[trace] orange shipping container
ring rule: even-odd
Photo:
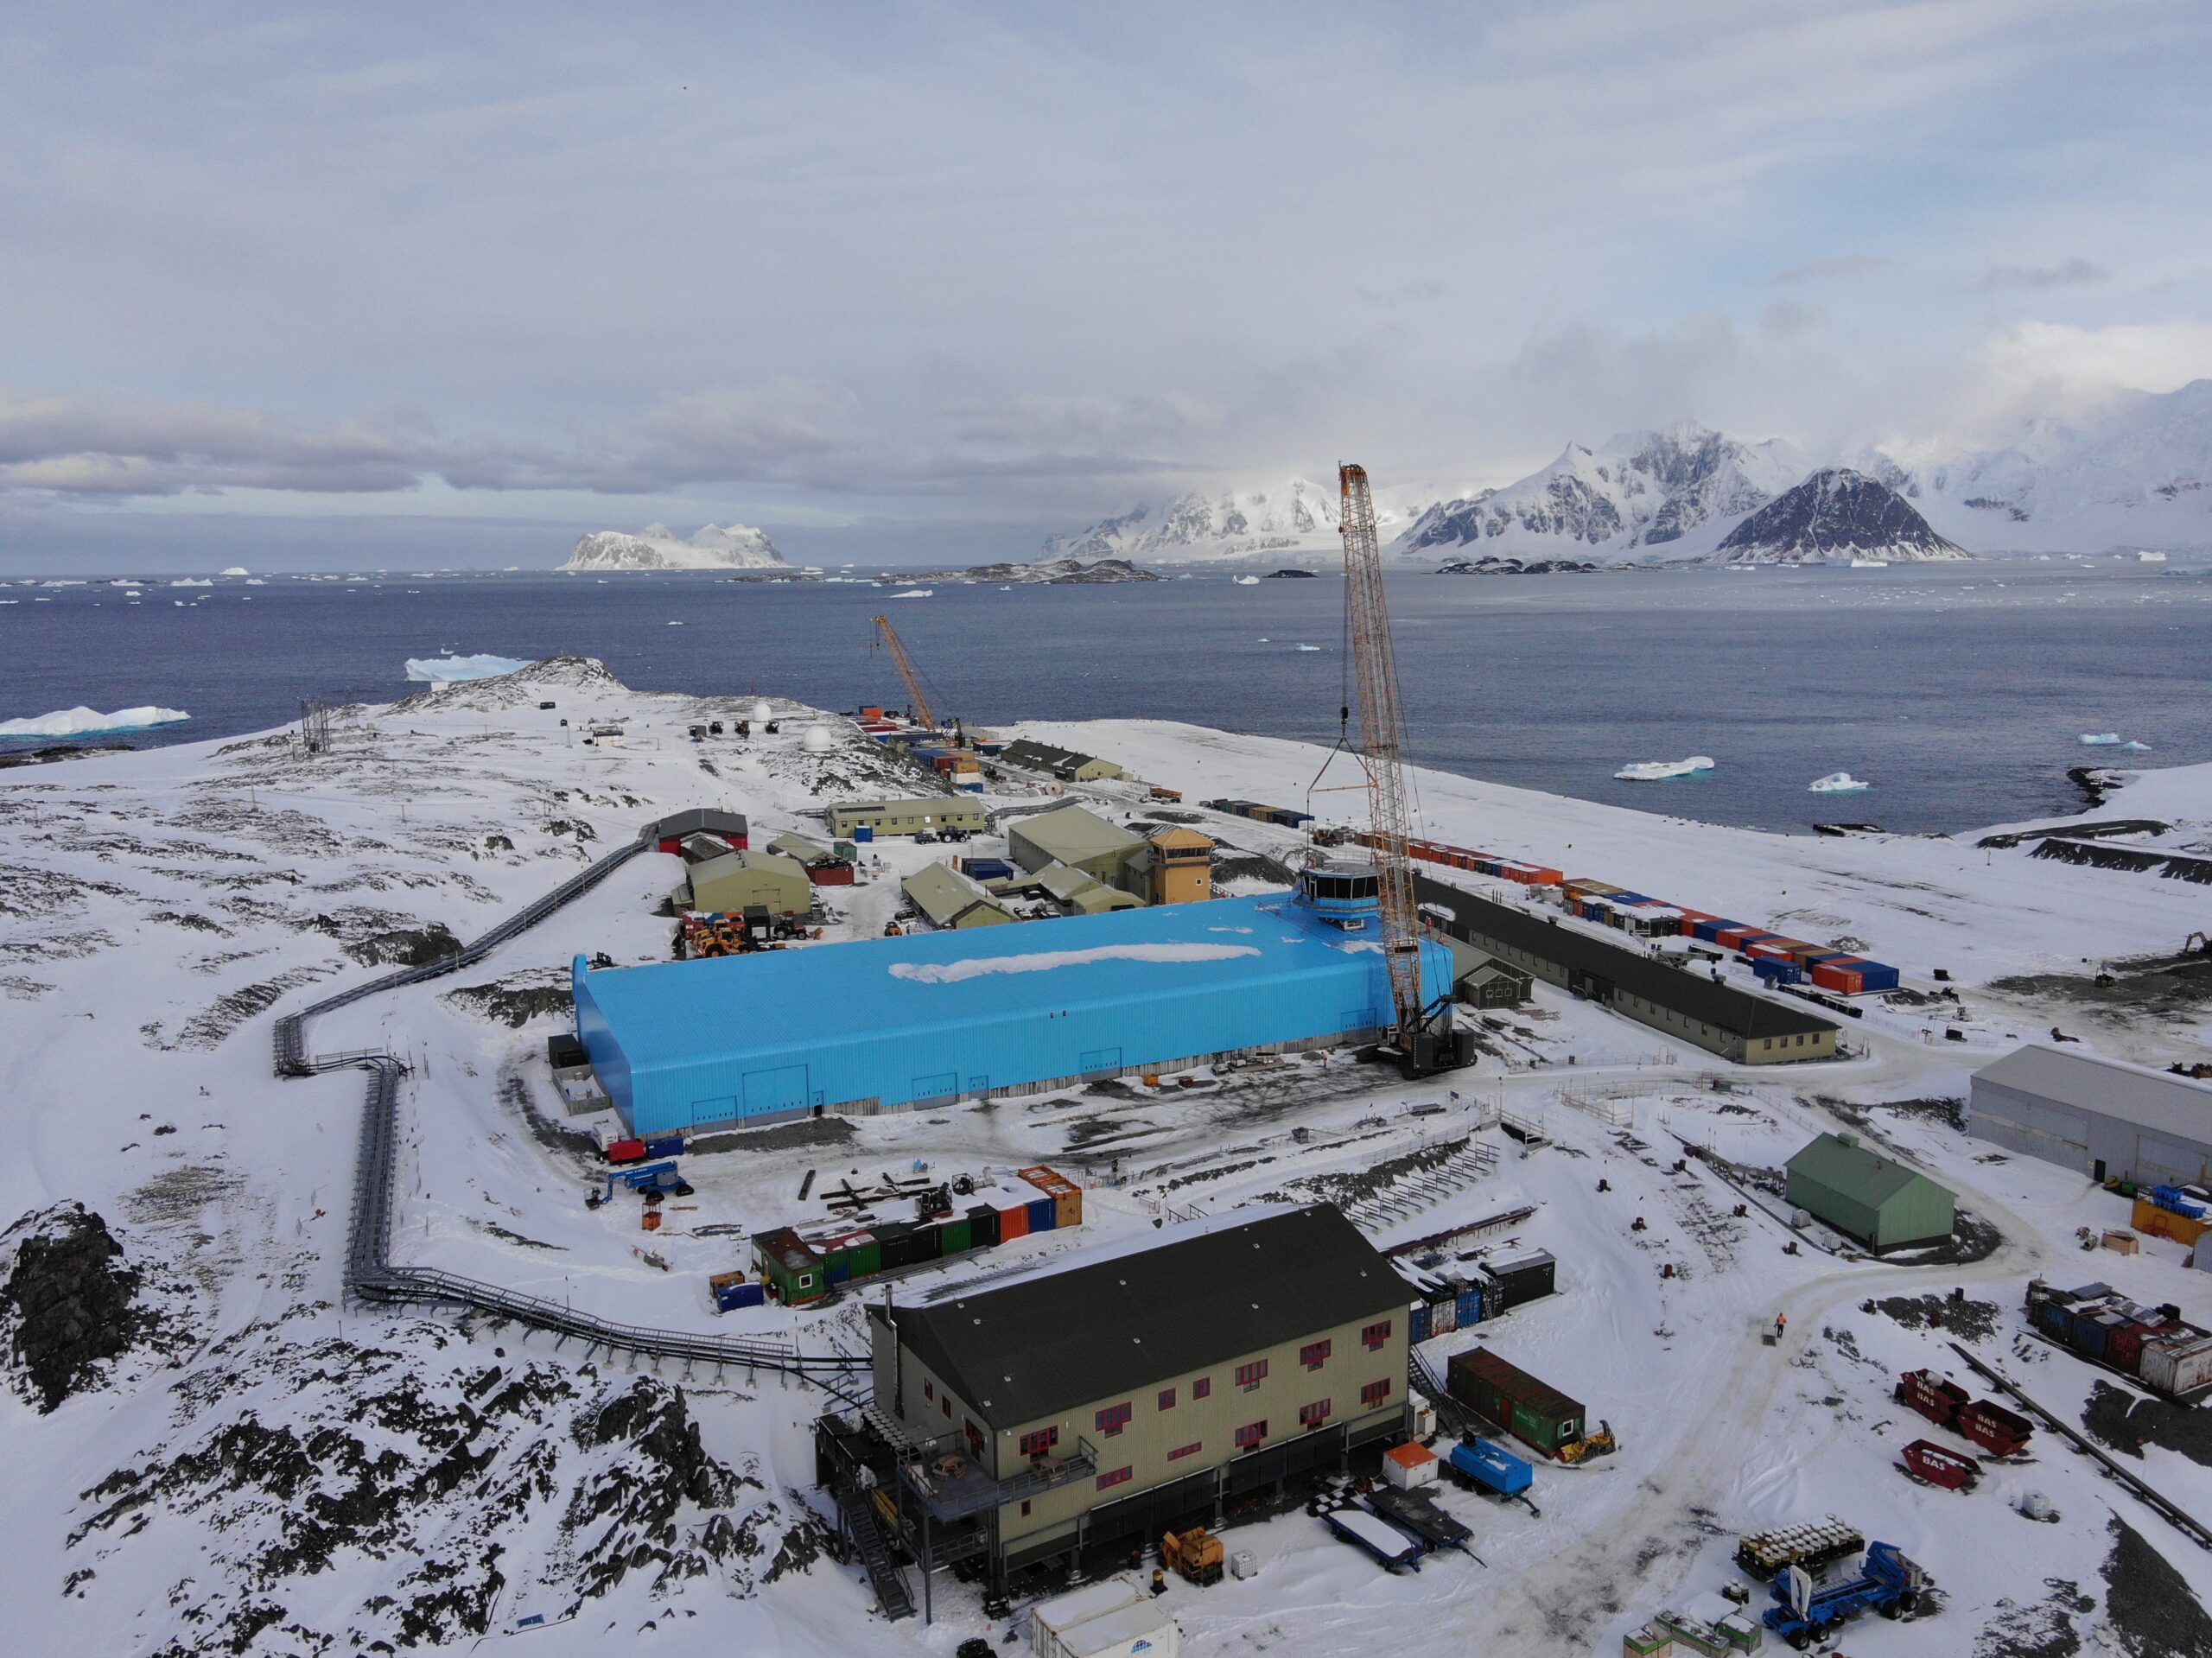
[[[1080,1187],[1057,1171],[1043,1165],[1017,1171],[1018,1178],[1054,1199],[1055,1228],[1065,1228],[1082,1224],[1082,1192]]]

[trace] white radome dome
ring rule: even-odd
[[[752,720],[756,722],[766,722],[774,719],[774,714],[771,705],[766,699],[757,700],[753,705],[751,715]]]
[[[827,722],[817,722],[810,726],[804,734],[802,742],[803,751],[810,753],[823,753],[830,752],[836,746],[835,735]]]

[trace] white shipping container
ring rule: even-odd
[[[1090,1585],[1035,1607],[1031,1611],[1031,1648],[1036,1658],[1066,1658],[1074,1649],[1064,1644],[1065,1636],[1083,1624],[1139,1604],[1146,1598],[1143,1591],[1126,1579],[1116,1578]]]
[[[2189,1393],[2212,1382],[2212,1337],[2175,1341],[2145,1342],[2139,1368],[2142,1379],[2154,1388],[2175,1395]]]
[[[1174,1617],[1162,1608],[1147,1601],[1087,1621],[1060,1635],[1061,1652],[1067,1658],[1180,1658],[1180,1632]]]

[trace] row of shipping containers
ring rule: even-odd
[[[1817,988],[1848,996],[1898,988],[1899,975],[1895,967],[1827,946],[1794,938],[1698,911],[1683,910],[1682,935],[1739,954],[1750,961],[1756,974],[1769,983],[1793,983],[1808,980]]]
[[[1313,814],[1243,799],[1223,798],[1205,801],[1200,804],[1207,809],[1288,828],[1303,828],[1313,821]]]
[[[1414,1344],[1494,1318],[1514,1307],[1554,1293],[1556,1283],[1555,1261],[1548,1252],[1539,1252],[1476,1267],[1471,1277],[1444,1281],[1422,1288],[1422,1299],[1411,1305],[1408,1337]]]
[[[2133,1302],[2101,1282],[2069,1291],[2055,1289],[2040,1279],[2030,1282],[2026,1301],[2027,1316],[2040,1331],[2080,1356],[2133,1376],[2153,1391],[2172,1397],[2186,1396],[2212,1384],[2212,1334],[2180,1320],[2178,1308],[2170,1304],[2153,1308]]]
[[[753,1239],[756,1265],[771,1297],[787,1305],[803,1305],[823,1299],[838,1286],[938,1260],[998,1246],[1033,1234],[1077,1227],[1083,1220],[1082,1188],[1052,1169],[1039,1166],[1017,1171],[1017,1184],[1004,1184],[974,1193],[976,1200],[960,1212],[931,1221],[880,1222],[865,1228],[844,1228],[803,1238],[791,1227],[758,1235]]]
[[[1563,877],[1559,870],[1426,839],[1409,839],[1406,844],[1408,855],[1418,861],[1466,870],[1530,886],[1558,886]],[[1376,837],[1369,830],[1354,830],[1350,837],[1353,842],[1371,850],[1376,847]]]

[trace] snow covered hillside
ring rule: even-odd
[[[1688,422],[1661,431],[1623,433],[1596,450],[1573,443],[1552,465],[1510,486],[1431,506],[1400,535],[1394,545],[1402,552],[1446,551],[1472,546],[1500,555],[1624,558],[1655,551],[1667,559],[1709,549],[1708,525],[1718,529],[1764,505],[1804,476],[1806,460],[1779,439],[1749,444]]]
[[[1821,470],[1741,520],[1718,545],[1713,562],[1732,563],[1804,563],[1857,558],[1896,562],[1951,560],[1970,556],[1964,549],[1936,535],[1917,511],[1894,490],[1864,474],[1845,467]]]
[[[2115,547],[2212,551],[2212,380],[2200,379],[2168,394],[2127,393],[2094,416],[2075,423],[2046,419],[2031,424],[2015,442],[1995,450],[1951,450],[1936,444],[1912,444],[1865,453],[1851,462],[1902,492],[1942,534],[1974,549],[2095,552]]]
[[[1145,505],[1044,543],[1047,557],[1122,557],[1160,564],[1272,560],[1281,563],[1341,557],[1337,487],[1294,476],[1281,486],[1231,488],[1217,493],[1191,492],[1173,500],[1156,516]],[[1378,501],[1378,522],[1386,526],[1402,521],[1399,511]]]
[[[649,848],[480,962],[334,1010],[308,1032],[316,1053],[384,1049],[402,1059],[392,1189],[392,1256],[637,1325],[853,1353],[864,1343],[859,1302],[713,1313],[706,1275],[749,1263],[752,1232],[829,1222],[823,1186],[925,1160],[942,1178],[1052,1163],[1086,1185],[1084,1224],[919,1271],[900,1296],[1156,1239],[1179,1217],[1285,1200],[1336,1203],[1385,1248],[1510,1214],[1469,1252],[1553,1251],[1560,1293],[1425,1346],[1430,1365],[1479,1344],[1572,1392],[1619,1433],[1620,1452],[1581,1470],[1539,1464],[1535,1512],[1445,1490],[1479,1553],[1387,1578],[1292,1501],[1230,1529],[1257,1576],[1166,1593],[1192,1656],[1611,1653],[1643,1617],[1726,1583],[1737,1532],[1834,1511],[1927,1566],[1942,1605],[1912,1624],[1865,1619],[1847,1643],[1869,1658],[2068,1652],[2067,1640],[2152,1655],[2202,1649],[2212,1560],[2054,1442],[1964,1496],[1909,1483],[1894,1469],[1898,1445],[1932,1430],[1890,1402],[1897,1372],[1958,1366],[1957,1339],[2072,1420],[2091,1416],[2130,1467],[2199,1515],[2212,1516],[2212,1458],[2187,1412],[2165,1414],[2017,1331],[2027,1276],[2097,1277],[2212,1323],[2212,1282],[2164,1240],[2084,1261],[2075,1229],[2125,1224],[2126,1203],[2041,1162],[1995,1157],[1947,1120],[1972,1068],[2061,1022],[2113,1055],[2156,1063],[2202,1051],[2208,1004],[2094,999],[2089,964],[2171,945],[2205,919],[2198,886],[1954,839],[1783,836],[1713,827],[1421,772],[1422,829],[1866,951],[1904,967],[1909,996],[1872,1001],[1841,1063],[1746,1071],[1541,985],[1532,1006],[1478,1019],[1479,1065],[1421,1085],[1338,1052],[903,1115],[797,1122],[683,1159],[692,1185],[647,1233],[634,1197],[588,1209],[608,1119],[569,1112],[546,1066],[545,1039],[566,1027],[570,957],[666,960],[677,860]],[[821,804],[935,785],[841,719],[778,699],[779,735],[690,740],[693,726],[748,715],[754,700],[634,693],[592,661],[560,659],[334,715],[331,748],[308,754],[291,732],[23,766],[0,775],[0,1037],[8,1147],[0,1187],[0,1450],[18,1500],[0,1526],[0,1598],[24,1651],[188,1656],[423,1650],[518,1632],[548,1658],[607,1650],[872,1658],[1027,1636],[949,1574],[935,1582],[936,1624],[883,1622],[814,1482],[810,1425],[831,1401],[775,1372],[613,1354],[508,1322],[348,1302],[343,1283],[365,1079],[357,1070],[280,1081],[270,1063],[276,1016],[402,963],[437,962],[666,814],[700,805],[747,813],[757,845],[791,829],[819,836]],[[1294,802],[1321,764],[1317,748],[1161,721],[1024,726],[1183,791],[1189,810],[1153,806],[1141,783],[993,787],[996,829],[963,851],[999,854],[1007,817],[1075,797],[1122,823],[1192,820],[1223,843],[1224,883],[1250,892],[1307,848],[1296,832],[1196,808],[1216,794]],[[1868,1261],[1793,1240],[1760,1198],[1778,1165],[1816,1132],[1846,1123],[1936,1174],[1975,1217],[1980,1248],[1952,1263]],[[822,948],[883,933],[911,874],[943,849],[881,841],[852,887],[820,887]],[[2179,848],[2212,836],[2212,766],[2126,774],[2119,810],[2161,820],[2139,842]],[[1501,1112],[1545,1128],[1541,1150],[1505,1137]],[[2010,1511],[2030,1489],[2051,1498],[2052,1525]],[[582,746],[577,732],[611,724],[622,742]],[[1953,1011],[1964,1041],[1925,1039]]]
[[[582,536],[559,569],[564,571],[655,571],[707,569],[784,569],[790,566],[763,530],[747,526],[706,524],[687,540],[677,537],[664,524],[656,524],[636,534],[607,530]]]

